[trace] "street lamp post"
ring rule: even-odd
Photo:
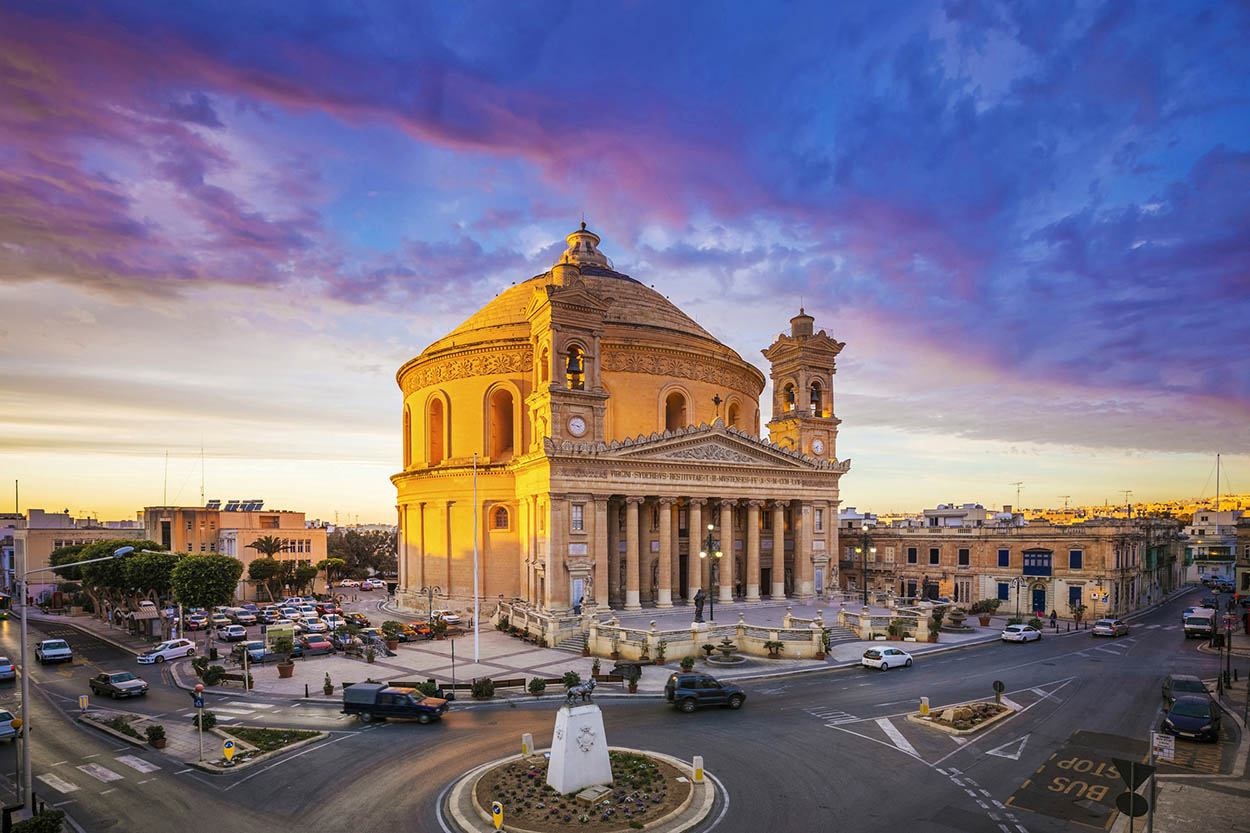
[[[33,573],[49,571],[115,559],[135,551],[134,547],[126,546],[118,549],[110,556],[30,570],[26,570],[26,556],[22,556],[17,582],[17,594],[22,606],[20,635],[21,693],[21,715],[24,749],[22,765],[22,798],[24,807],[33,813],[33,778],[31,762],[32,758],[30,744],[31,730],[29,717],[28,633],[28,611],[27,576]]]
[[[428,623],[432,625],[432,604],[433,596],[442,592],[440,586],[424,586],[419,589],[419,594],[423,594],[427,596],[427,617]]]
[[[875,546],[870,546],[869,536],[866,529],[862,531],[862,539],[861,546],[856,548],[856,552],[861,555],[861,570],[862,602],[863,606],[867,607],[869,603],[868,597],[867,566],[867,557],[869,552],[875,554],[876,550]]]
[[[708,592],[707,597],[709,605],[709,622],[714,622],[714,597],[716,565],[723,556],[719,542],[713,536],[714,524],[708,522],[707,526],[708,532],[704,540],[704,546],[698,555],[702,559],[712,558],[708,572]]]
[[[1017,577],[1012,579],[1012,584],[1015,591],[1016,599],[1016,619],[1020,619],[1020,601],[1023,590],[1028,583],[1026,579],[1022,577]]]

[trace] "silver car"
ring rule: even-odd
[[[7,657],[0,657],[0,680],[12,680],[16,678],[16,672],[15,667],[11,660]]]
[[[1104,636],[1115,637],[1126,635],[1129,631],[1128,625],[1117,619],[1101,619],[1096,621],[1091,632],[1093,636]]]
[[[20,731],[13,728],[12,723],[16,718],[10,711],[0,709],[0,740],[13,740],[20,735]]]

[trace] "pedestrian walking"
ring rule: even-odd
[[[1050,624],[1053,629],[1057,629],[1057,613],[1053,608],[1050,617]]]

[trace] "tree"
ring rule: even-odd
[[[271,602],[274,602],[273,581],[280,571],[281,563],[269,556],[263,556],[255,559],[248,565],[248,578],[259,586],[264,586]]]
[[[222,554],[191,554],[183,557],[173,570],[172,583],[175,599],[180,603],[190,607],[210,608],[214,606],[228,604],[233,598],[243,570],[243,564],[236,559]]]
[[[342,559],[345,563],[345,571],[358,575],[367,575],[370,571],[382,573],[394,572],[397,564],[397,534],[392,532],[374,531],[362,533],[355,530],[336,530],[327,536],[327,552],[332,557]]]
[[[63,555],[58,559],[61,563],[109,558],[105,561],[54,571],[66,579],[75,573],[93,602],[97,615],[103,615],[104,607],[101,600],[107,599],[112,606],[118,606],[125,598],[133,598],[134,585],[129,577],[129,563],[137,557],[142,549],[163,550],[162,546],[151,540],[100,540],[82,546],[72,558]],[[118,558],[110,558],[118,548],[131,546],[135,551]]]
[[[327,587],[331,586],[336,578],[341,576],[341,572],[347,563],[341,558],[327,558],[320,561],[315,565],[317,569],[325,572]]]
[[[299,564],[294,571],[295,583],[298,588],[302,589],[309,585],[316,577],[320,571],[316,567],[306,564]]]
[[[158,600],[168,599],[172,589],[171,582],[173,571],[183,555],[166,552],[139,552],[125,559],[125,578],[129,586],[138,592],[155,594]]]
[[[85,560],[79,555],[86,545],[79,544],[60,548],[52,552],[50,556],[50,567]],[[71,567],[63,570],[53,571],[59,576],[68,581],[78,582],[82,580],[81,567]]]
[[[271,558],[286,550],[286,546],[281,539],[269,535],[258,538],[245,546],[256,550],[259,555]]]

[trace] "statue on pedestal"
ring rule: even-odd
[[[591,702],[573,703],[571,699],[557,710],[546,781],[557,792],[565,795],[577,792],[587,787],[612,784],[613,779],[603,720],[599,707]],[[594,685],[592,681],[584,687],[587,698]]]
[[[695,616],[694,622],[698,623],[703,623],[703,609],[706,597],[702,588],[699,588],[694,596]]]

